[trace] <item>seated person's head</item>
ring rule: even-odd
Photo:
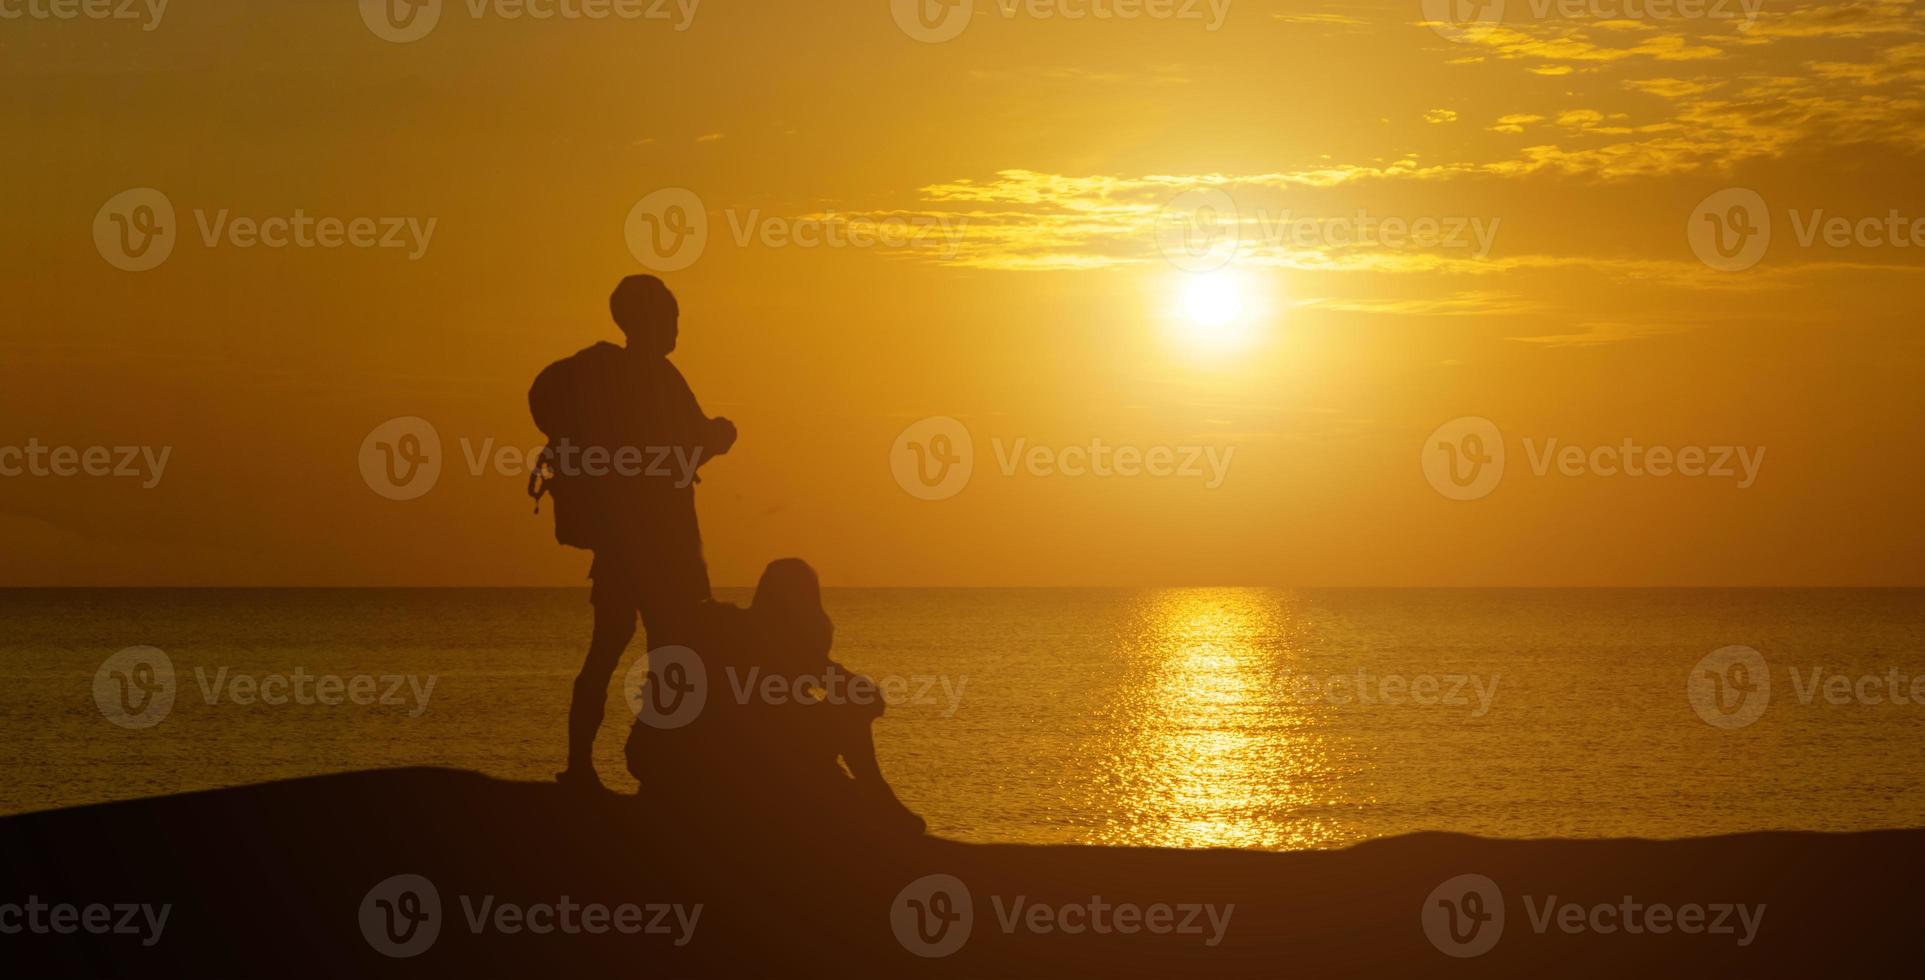
[[[622,280],[610,297],[610,313],[628,339],[630,348],[646,353],[666,355],[674,351],[678,337],[679,304],[661,279],[649,275],[633,275]]]
[[[758,585],[750,610],[763,620],[775,649],[771,651],[796,660],[793,666],[807,668],[826,659],[833,642],[833,624],[822,607],[819,580],[813,569],[803,560],[790,558],[774,561],[767,566]]]

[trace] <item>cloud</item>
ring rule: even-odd
[[[954,252],[914,251],[914,260],[1013,272],[1170,267],[1156,245],[1167,204],[1189,190],[1214,189],[1232,196],[1239,266],[1286,271],[1304,309],[1393,317],[1514,318],[1530,322],[1507,339],[1541,347],[1578,347],[1625,342],[1701,326],[1718,315],[1683,317],[1693,303],[1728,311],[1748,306],[1765,318],[1780,299],[1808,286],[1819,257],[1780,250],[1769,263],[1740,276],[1714,271],[1692,257],[1682,235],[1682,210],[1739,171],[1768,180],[1775,159],[1876,151],[1900,161],[1925,149],[1925,23],[1902,4],[1860,3],[1835,14],[1795,12],[1760,21],[1755,32],[1734,21],[1559,22],[1512,25],[1470,33],[1471,43],[1427,51],[1482,83],[1511,72],[1498,95],[1449,108],[1389,107],[1359,119],[1390,138],[1381,144],[1293,160],[1271,169],[1068,173],[1016,168],[922,185],[902,214],[968,223]],[[1338,220],[1367,200],[1389,215],[1462,214],[1480,207],[1505,216],[1505,247],[1476,255],[1465,249],[1389,247],[1380,242],[1279,236],[1276,218]],[[1626,216],[1629,234],[1586,235],[1557,230],[1564,205],[1594,190],[1669,203]],[[1108,73],[1023,68],[1063,81],[1122,84]],[[1666,290],[1662,313],[1621,306]],[[1435,128],[1467,118],[1494,121],[1468,131]],[[1316,15],[1283,15],[1285,23],[1339,23]],[[1450,88],[1452,103],[1485,89]],[[1835,274],[1894,275],[1871,266]]]
[[[1632,59],[1648,59],[1667,62],[1719,59],[1725,56],[1725,51],[1716,46],[1694,42],[1681,34],[1671,33],[1632,37],[1633,32],[1614,31],[1611,40],[1622,40],[1626,42],[1618,45],[1597,43],[1585,28],[1540,23],[1526,26],[1489,26],[1466,28],[1457,35],[1464,43],[1489,48],[1494,55],[1502,60],[1535,59],[1549,62],[1606,63]],[[1592,28],[1604,26],[1593,22]]]
[[[1687,97],[1701,95],[1716,88],[1723,83],[1715,81],[1702,81],[1671,78],[1627,79],[1623,84],[1627,89],[1669,100],[1680,100]]]
[[[1517,134],[1523,133],[1528,125],[1543,121],[1545,117],[1540,115],[1525,113],[1507,115],[1500,117],[1495,125],[1489,127],[1490,131]]]
[[[975,82],[1047,82],[1098,85],[1155,85],[1188,84],[1192,81],[1186,71],[1176,65],[1155,65],[1151,66],[1132,66],[1130,70],[1105,71],[1073,66],[1033,66],[1029,67],[969,70],[968,77]]]
[[[1910,0],[1875,0],[1871,2],[1835,4],[1826,3],[1803,7],[1761,11],[1757,21],[1745,31],[1749,39],[1765,41],[1787,38],[1825,38],[1860,39],[1896,34],[1915,34],[1919,32],[1917,15]]]
[[[1342,14],[1330,13],[1295,13],[1277,12],[1270,15],[1271,20],[1283,23],[1328,25],[1352,27],[1367,26],[1369,22],[1358,18]]]
[[[1441,296],[1389,299],[1353,299],[1319,298],[1300,301],[1299,306],[1320,308],[1334,311],[1406,316],[1484,316],[1542,314],[1549,309],[1542,301],[1530,299],[1515,293],[1496,291],[1458,291]]]
[[[1512,341],[1548,347],[1584,347],[1618,343],[1687,330],[1702,324],[1657,321],[1599,320],[1574,324],[1570,332],[1557,334],[1506,338]]]

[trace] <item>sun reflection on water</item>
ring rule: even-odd
[[[1108,812],[1128,815],[1112,820],[1099,836],[1101,843],[1193,847],[1315,848],[1346,837],[1340,813],[1360,801],[1344,799],[1342,748],[1329,720],[1317,707],[1284,697],[1279,680],[1308,629],[1300,611],[1271,591],[1212,589],[1146,593],[1124,644],[1125,676],[1093,741],[1110,798]]]

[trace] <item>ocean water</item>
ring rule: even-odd
[[[1315,849],[1426,829],[1511,837],[1681,837],[1763,829],[1850,830],[1925,825],[1925,692],[1925,592],[1913,590],[1172,590],[831,590],[839,660],[886,683],[893,702],[875,731],[880,759],[901,797],[941,835],[978,841]],[[0,590],[0,812],[10,813],[374,767],[439,764],[517,779],[550,779],[564,755],[566,702],[590,624],[585,590]],[[135,645],[163,650],[173,673],[173,706],[160,713],[128,659],[109,659]],[[618,673],[598,759],[609,785],[632,792],[618,752],[628,718]],[[287,703],[264,704],[258,691],[283,692]]]

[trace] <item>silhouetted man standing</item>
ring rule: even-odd
[[[558,778],[567,785],[600,786],[593,764],[593,745],[604,716],[608,686],[641,618],[649,648],[685,642],[698,606],[712,597],[693,503],[697,468],[729,450],[737,437],[731,421],[705,416],[684,377],[666,357],[676,348],[680,307],[668,288],[653,275],[624,278],[610,298],[611,314],[628,339],[625,349],[602,343],[579,354],[568,384],[577,389],[582,444],[577,460],[561,456],[557,469],[577,468],[590,479],[576,481],[575,499],[597,498],[594,506],[582,509],[594,526],[587,538],[596,555],[591,570],[594,631],[586,662],[574,685],[569,722],[568,767]]]

